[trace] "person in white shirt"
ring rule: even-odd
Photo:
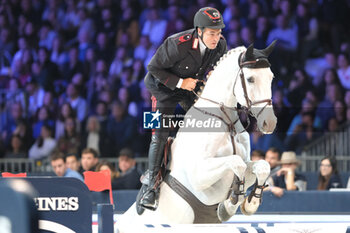
[[[41,129],[41,131],[40,135],[33,145],[31,147],[29,151],[29,158],[32,159],[42,159],[49,156],[53,151],[56,147],[56,141],[52,136],[52,132],[49,126],[45,125],[43,125]]]

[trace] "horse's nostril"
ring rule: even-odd
[[[263,123],[263,126],[264,128],[267,127],[267,124],[265,120]]]

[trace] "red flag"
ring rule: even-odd
[[[2,177],[27,177],[27,173],[17,173],[17,174],[6,172],[2,172]]]
[[[90,191],[94,191],[101,192],[99,191],[109,190],[110,201],[113,206],[113,199],[111,183],[111,174],[109,170],[104,170],[97,172],[87,171],[83,173],[84,175],[84,179],[85,183],[89,189]]]

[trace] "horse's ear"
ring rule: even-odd
[[[278,40],[274,40],[267,48],[263,49],[263,51],[262,51],[265,56],[266,54],[266,58],[267,57],[270,55],[274,48],[277,41]]]
[[[253,53],[254,49],[254,45],[252,44],[251,43],[247,49],[245,56],[245,60],[247,61],[254,60],[254,56]]]

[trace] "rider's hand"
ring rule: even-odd
[[[186,90],[191,91],[196,87],[197,80],[192,78],[187,78],[185,79],[184,79],[182,83],[181,88]]]

